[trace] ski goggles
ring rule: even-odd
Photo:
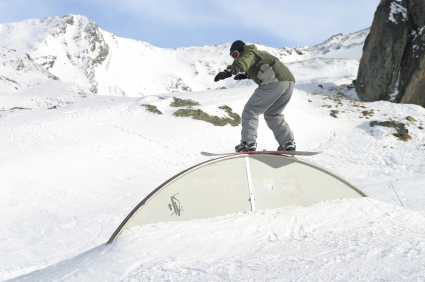
[[[234,51],[229,55],[234,59],[238,59],[240,56],[240,55],[239,51],[236,50]]]

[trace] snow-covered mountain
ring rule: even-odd
[[[208,46],[171,49],[162,49],[141,41],[117,37],[111,33],[103,30],[84,16],[69,15],[62,17],[50,17],[42,19],[34,19],[0,25],[0,45],[30,55],[34,61],[65,82],[72,82],[88,91],[102,95],[113,95],[134,97],[178,91],[198,91],[239,86],[232,81],[213,82],[213,76],[232,62],[228,54],[230,43]],[[339,34],[313,47],[274,48],[256,44],[259,49],[267,50],[285,63],[291,63],[297,81],[306,81],[305,76],[296,72],[298,68],[305,69],[309,64],[308,60],[315,59],[312,64],[317,66],[317,58],[328,59],[318,68],[312,67],[312,72],[322,73],[335,67],[340,69],[341,59],[346,60],[350,71],[342,76],[348,84],[355,77],[363,43],[369,29],[365,29],[352,34]],[[239,83],[246,86],[246,81]]]

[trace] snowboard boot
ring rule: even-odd
[[[249,141],[245,142],[242,142],[234,148],[236,152],[241,152],[256,151],[257,145],[256,141]]]
[[[296,150],[296,146],[295,141],[291,140],[293,141],[289,141],[284,144],[285,145],[280,145],[277,150],[278,151],[294,151]]]

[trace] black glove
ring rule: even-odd
[[[251,78],[245,73],[241,73],[237,74],[234,78],[234,80],[238,80],[249,79]]]
[[[214,81],[217,82],[220,80],[223,80],[232,76],[232,73],[227,70],[220,72],[215,76]]]

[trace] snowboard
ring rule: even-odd
[[[296,156],[294,155],[303,156],[312,156],[321,153],[321,152],[298,151],[250,151],[248,152],[241,152],[221,153],[217,153],[201,152],[202,155],[207,156],[216,156],[237,155],[242,154],[257,155],[289,155]]]

